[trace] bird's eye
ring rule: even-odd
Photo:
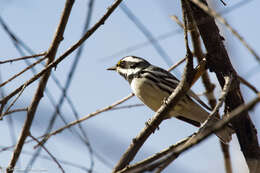
[[[126,62],[124,61],[119,61],[118,64],[118,66],[124,68],[126,64]]]

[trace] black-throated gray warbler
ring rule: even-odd
[[[144,59],[139,57],[133,56],[126,56],[119,61],[116,65],[112,67],[107,69],[116,71],[128,81],[135,95],[146,105],[154,111],[158,110],[162,104],[164,99],[168,97],[174,90],[177,86],[180,81],[169,72],[159,67],[153,65]],[[174,109],[171,110],[167,118],[175,117],[198,127],[209,117],[209,113],[202,108],[199,104],[192,100],[192,98],[196,100],[205,107],[206,106],[199,98],[196,94],[189,90],[185,96],[181,99]],[[217,133],[217,135],[225,144],[231,140],[231,129],[225,128]],[[218,121],[217,117],[215,121]]]

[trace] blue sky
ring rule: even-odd
[[[85,43],[83,53],[69,89],[68,94],[81,117],[109,105],[127,95],[131,92],[127,82],[117,74],[104,70],[109,66],[113,65],[122,57],[128,55],[134,55],[143,57],[153,64],[165,68],[170,67],[158,53],[151,44],[135,50],[127,51],[112,57],[115,53],[141,43],[147,42],[147,38],[140,31],[133,22],[128,19],[122,9],[118,8],[110,17]],[[65,1],[37,0],[1,0],[0,5],[0,14],[13,32],[37,53],[47,50],[53,38]],[[145,123],[154,113],[146,107],[138,107],[129,109],[106,112],[84,122],[82,124],[95,151],[114,165],[126,149],[131,141],[144,126]],[[180,1],[164,0],[165,1],[148,0],[136,1],[124,1],[128,7],[155,37],[178,30],[179,26],[170,19],[169,15],[177,15],[181,20]],[[214,172],[224,172],[224,168],[222,156],[217,138],[213,136],[179,157],[165,172],[177,171],[188,172],[206,172],[210,169]],[[175,119],[171,119],[162,123],[159,130],[147,140],[137,157],[135,162],[161,150],[194,132],[197,129]],[[225,19],[238,31],[259,54],[259,38],[257,34],[260,28],[257,14],[260,5],[260,1],[252,0],[248,3],[224,15]],[[259,64],[243,45],[223,25],[219,24],[222,34],[226,39],[225,43],[232,62],[238,73],[256,86],[260,86]],[[83,165],[89,167],[88,150],[76,137],[67,130],[61,134],[54,136],[45,146],[58,158]],[[87,8],[87,0],[75,1],[65,34],[57,55],[61,54],[80,38]],[[158,42],[173,63],[185,57],[185,46],[182,32],[178,32]],[[46,96],[42,99],[31,130],[34,136],[42,135],[53,112],[53,108]],[[234,172],[247,172],[245,163],[235,136],[230,145]],[[20,57],[4,30],[0,27],[1,49],[0,55],[1,59]],[[73,53],[62,62],[53,73],[63,85],[68,75],[75,53]],[[94,1],[94,6],[91,26],[97,22],[112,2],[107,0]],[[23,62],[1,65],[1,76],[3,81],[19,71],[26,66]],[[26,89],[16,106],[23,107],[30,104],[37,85],[36,83]],[[57,167],[54,162],[38,159],[32,167],[34,169],[46,169],[50,172],[57,172]],[[0,134],[4,139],[0,146],[7,146],[12,144],[7,121],[3,120],[0,126]],[[27,73],[4,88],[6,94],[33,76],[31,71]],[[25,113],[13,114],[15,132],[18,137],[24,120]],[[50,79],[47,86],[57,102],[61,92],[54,82]],[[215,5],[218,12],[234,5],[239,1],[232,0],[226,2],[228,6],[224,6],[218,1],[210,1],[210,5]],[[95,172],[109,172],[111,168],[103,164],[99,159],[95,158]],[[62,112],[69,121],[74,121],[74,116],[66,101],[62,108]],[[0,159],[1,167],[7,166],[12,152],[0,152]],[[19,161],[18,167],[24,168],[31,157],[23,153]],[[260,111],[259,106],[250,115],[258,130],[260,130],[259,121],[256,113]],[[246,101],[254,98],[254,94],[245,87],[241,86]],[[63,164],[66,172],[81,171],[77,168]],[[203,88],[199,82],[192,89],[198,93],[203,93]],[[24,151],[33,152],[33,145],[25,145]],[[141,102],[137,99],[133,98],[123,105]],[[54,128],[63,126],[59,118]],[[182,64],[175,73],[181,74],[183,68]],[[220,91],[218,85],[214,94],[219,97]],[[217,84],[215,76],[211,74],[212,80]],[[42,68],[39,64],[36,69],[40,70]],[[43,150],[42,154],[47,155]]]

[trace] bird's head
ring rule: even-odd
[[[134,56],[127,56],[118,61],[118,63],[114,66],[109,68],[106,70],[111,70],[116,71],[127,80],[130,82],[132,78],[142,70],[146,68],[151,65],[149,62],[142,58]]]

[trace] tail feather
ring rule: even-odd
[[[199,122],[197,123],[203,124],[208,118],[209,117],[209,113],[200,106],[198,104],[188,97],[186,97],[177,104],[181,105],[179,107],[179,109],[175,109],[175,110],[179,116],[176,116],[176,113],[175,116],[177,118],[182,119],[189,119],[190,121]],[[224,128],[217,132],[216,133],[216,134],[224,144],[230,142],[232,136],[233,130],[233,129],[227,126],[224,127]],[[208,121],[207,127],[211,126],[220,120],[216,117],[213,117],[209,123]],[[191,123],[191,124],[195,125],[192,123]]]

